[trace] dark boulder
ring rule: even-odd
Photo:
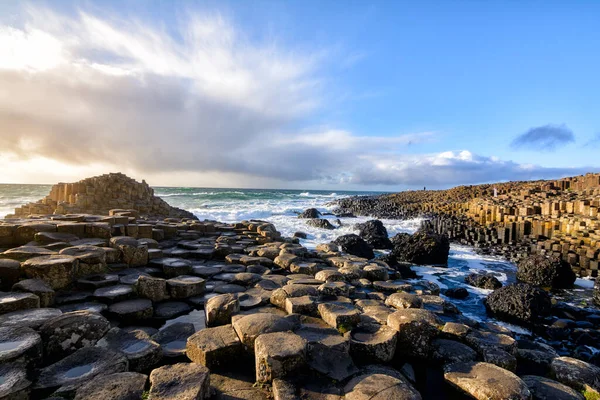
[[[333,243],[339,246],[341,250],[345,252],[356,256],[365,258],[370,259],[374,258],[374,254],[372,249],[365,240],[355,234],[349,234],[338,237]]]
[[[572,288],[576,278],[575,274],[568,263],[564,262],[557,257],[547,257],[543,255],[532,255],[521,260],[518,265],[517,278],[519,281],[546,288],[560,289],[565,288]]]
[[[419,231],[412,235],[405,233],[400,233],[393,237],[391,240],[393,246],[392,253],[396,257],[398,261],[404,261],[420,265],[446,265],[448,260],[450,244],[447,236],[433,233]]]
[[[486,273],[473,273],[465,277],[465,283],[472,286],[485,289],[494,290],[502,287],[502,283],[494,276],[490,274]]]
[[[321,213],[315,208],[310,208],[306,210],[298,215],[298,218],[314,219],[318,219],[320,217]]]
[[[374,248],[379,249],[392,249],[392,244],[388,236],[387,230],[381,221],[377,220],[371,220],[364,223],[357,224],[355,228],[359,230],[359,236],[365,240],[368,244]]]
[[[469,295],[468,291],[464,288],[450,288],[446,290],[444,294],[448,297],[458,299],[464,299],[468,297]]]
[[[335,226],[330,223],[327,219],[314,218],[307,221],[307,225],[315,227],[318,228],[331,230],[335,229]]]
[[[496,290],[489,295],[485,301],[485,305],[488,312],[498,318],[505,321],[528,325],[536,322],[551,314],[551,300],[549,295],[544,291],[532,285],[524,283],[515,283]]]

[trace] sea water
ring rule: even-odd
[[[291,236],[296,232],[305,232],[308,238],[299,240],[308,248],[314,249],[317,244],[328,242],[343,234],[356,233],[355,224],[371,219],[366,217],[350,218],[338,218],[332,215],[326,215],[335,209],[331,202],[348,196],[381,194],[377,192],[363,192],[259,189],[235,189],[155,187],[155,194],[174,206],[193,212],[201,220],[207,219],[225,222],[237,222],[250,219],[259,219],[272,222],[284,236]],[[475,272],[488,272],[493,274],[504,284],[515,282],[516,266],[508,261],[495,257],[477,254],[472,247],[452,244],[447,268],[440,268],[424,266],[412,267],[415,271],[426,279],[435,282],[443,289],[454,287],[465,287],[470,295],[466,300],[452,300],[464,314],[478,320],[487,319],[482,301],[491,291],[477,288],[464,284],[464,278],[469,274]],[[0,218],[9,213],[21,204],[40,199],[47,195],[51,185],[0,185]],[[575,288],[558,294],[559,298],[577,306],[586,306],[590,303],[593,281],[578,278]],[[297,214],[308,208],[317,208],[337,229],[328,230],[307,226],[306,220],[297,218]],[[421,219],[401,220],[381,219],[391,237],[400,232],[412,233],[417,230],[421,222]]]

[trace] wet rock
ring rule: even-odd
[[[62,289],[71,284],[75,278],[78,265],[78,260],[74,257],[67,255],[51,255],[31,258],[22,263],[22,268],[25,274],[28,278],[37,278],[42,280],[49,284],[52,289]]]
[[[137,239],[125,236],[118,237],[114,237],[110,239],[110,247],[117,249],[121,252],[123,262],[131,267],[142,266],[148,264],[148,247],[139,243]]]
[[[77,282],[78,287],[85,289],[94,290],[100,288],[114,285],[119,282],[119,276],[110,274],[95,274],[79,279]]]
[[[97,376],[81,387],[76,391],[75,400],[138,400],[142,398],[146,382],[148,378],[146,375],[134,372],[123,372],[113,374]]]
[[[63,314],[46,322],[41,326],[40,331],[43,340],[45,356],[50,360],[56,360],[66,355],[74,353],[77,349],[94,346],[98,340],[104,336],[110,328],[110,324],[108,320],[100,315],[86,311],[76,311]]]
[[[123,353],[127,358],[129,362],[129,370],[139,372],[151,369],[162,359],[162,353],[159,344],[150,339],[149,335],[141,330],[125,331],[118,328],[113,328],[108,331],[106,335],[96,343],[96,347],[109,349]]]
[[[190,261],[185,260],[176,258],[167,258],[165,259],[161,259],[161,263],[162,267],[164,273],[167,278],[171,278],[176,277],[182,275],[189,275],[193,272],[193,267]]]
[[[551,364],[551,370],[552,374],[558,381],[575,389],[584,391],[586,384],[595,390],[600,390],[600,368],[584,361],[569,357],[558,357],[553,360]]]
[[[569,264],[556,257],[547,257],[543,255],[531,255],[523,259],[518,262],[517,278],[519,281],[546,288],[552,288],[557,289],[573,287],[573,283],[575,282],[576,276]]]
[[[24,366],[12,364],[0,364],[0,398],[8,400],[25,400],[30,398],[30,390],[31,382],[27,378],[27,372]]]
[[[439,328],[442,324],[436,315],[427,310],[410,308],[412,309],[407,309],[399,310],[389,315],[387,325],[398,331],[398,343],[397,350],[404,355],[423,358],[428,357],[431,353],[431,342],[439,335]]]
[[[350,338],[350,352],[354,360],[363,364],[367,364],[386,363],[391,361],[395,355],[397,340],[397,331],[386,325],[372,324],[359,326],[351,331]]]
[[[62,315],[62,310],[51,308],[37,308],[26,310],[16,311],[0,315],[0,326],[4,327],[7,326],[13,327],[22,326],[28,327],[34,329],[38,329],[42,324],[51,319]]]
[[[257,382],[270,383],[274,379],[279,378],[283,378],[297,374],[302,371],[306,364],[306,341],[296,334],[287,332],[265,333],[256,338],[255,347],[256,375]]]
[[[315,208],[309,208],[304,211],[298,215],[298,218],[311,219],[315,219],[320,218],[321,213]]]
[[[207,399],[210,395],[210,371],[205,367],[201,365],[192,363],[180,363],[172,365],[164,366],[160,368],[153,370],[150,375],[151,388],[149,394],[148,400],[167,400],[171,399],[184,400],[198,400]]]
[[[462,343],[453,340],[441,339],[435,339],[432,343],[432,353],[431,357],[434,361],[446,364],[457,362],[462,362],[475,361],[477,357],[477,353],[470,347]]]
[[[377,220],[370,220],[366,222],[358,224],[354,227],[360,231],[358,235],[362,238],[372,247],[376,249],[392,249],[392,244],[388,236],[387,230],[381,221]]]
[[[127,359],[123,354],[111,350],[94,347],[86,347],[78,350],[72,354],[51,365],[39,370],[38,378],[34,385],[34,389],[40,392],[48,392],[58,389],[57,394],[71,395],[80,387],[87,383],[96,376],[107,375],[122,372],[126,372],[128,368],[128,363]]]
[[[47,283],[42,280],[38,279],[25,279],[15,284],[12,289],[13,291],[22,292],[26,292],[31,293],[39,297],[40,301],[40,308],[46,308],[52,306],[54,303],[55,292]]]
[[[398,261],[403,261],[421,265],[447,265],[449,250],[449,241],[447,236],[419,231],[412,235],[404,233],[399,233],[391,239],[393,247],[392,253]]]
[[[329,220],[325,219],[317,218],[312,218],[314,219],[310,219],[305,223],[310,226],[317,228],[331,230],[335,229],[335,226],[330,223]]]
[[[418,296],[409,293],[403,292],[394,293],[387,297],[385,304],[392,307],[396,309],[422,308],[423,304],[422,299]]]
[[[240,311],[239,298],[233,294],[222,294],[208,299],[205,305],[207,326],[212,327],[214,326],[230,324],[232,315]]]
[[[465,277],[465,283],[472,286],[476,287],[490,290],[494,290],[502,287],[502,283],[494,276],[490,274],[484,273],[473,273]]]
[[[463,392],[478,400],[530,400],[531,394],[527,386],[521,379],[511,372],[494,365],[482,362],[460,362],[447,365],[444,369],[444,377],[446,381]]]
[[[496,290],[489,295],[485,301],[485,305],[488,312],[502,320],[523,324],[529,324],[539,320],[549,315],[551,310],[551,304],[549,295],[541,289],[525,283],[515,283]]]
[[[318,311],[322,319],[329,325],[343,333],[347,332],[351,330],[360,323],[360,312],[353,304],[341,303],[322,303],[318,305]]]
[[[8,259],[0,259],[0,287],[4,290],[9,290],[14,284],[18,282],[22,274],[21,265],[19,261]]]
[[[421,400],[421,396],[402,374],[390,368],[379,366],[372,366],[363,370],[363,372],[349,381],[344,387],[345,399],[350,400],[387,399],[410,400]]]
[[[100,314],[109,308],[105,303],[91,302],[84,302],[82,303],[72,303],[59,306],[58,305],[58,309],[64,313],[68,312],[79,311],[87,311],[94,312]]]
[[[556,381],[539,376],[527,375],[522,377],[522,379],[528,387],[532,395],[532,400],[584,400],[584,397],[578,392],[571,388]]]
[[[122,301],[130,298],[134,296],[133,288],[129,285],[115,285],[96,289],[94,292],[94,297],[103,302],[112,303]]]
[[[29,293],[13,292],[7,293],[0,293],[0,314],[4,314],[27,309],[38,308],[40,307],[40,301],[39,297],[33,294]]]
[[[167,280],[167,287],[168,287],[170,296],[175,299],[183,299],[199,295],[203,293],[205,289],[206,281],[203,279],[195,276],[181,275],[180,276]]]
[[[0,327],[0,364],[9,363],[20,364],[26,366],[33,362],[36,363],[41,359],[43,351],[42,342],[40,335],[32,329],[24,326],[11,326],[7,327]]]
[[[467,298],[469,295],[468,291],[464,288],[450,288],[446,290],[444,294],[448,297],[462,300],[463,299]]]
[[[196,332],[194,325],[191,323],[176,322],[163,328],[152,336],[152,340],[160,344],[163,357],[170,359],[175,359],[186,355],[187,339]]]
[[[334,240],[333,243],[340,247],[341,251],[345,252],[352,255],[363,258],[370,259],[374,258],[374,254],[372,249],[367,242],[357,235],[355,234],[346,234],[348,235],[343,235]]]
[[[168,301],[163,303],[157,304],[154,307],[154,317],[159,320],[165,320],[172,319],[185,314],[189,313],[192,309],[189,305],[183,302]]]

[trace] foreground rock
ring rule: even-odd
[[[399,261],[403,261],[421,265],[447,265],[450,245],[447,236],[419,231],[414,234],[400,233],[393,237],[391,240],[393,246],[392,253]]]
[[[150,376],[151,389],[149,395],[148,400],[166,400],[170,399],[185,400],[198,400],[207,399],[210,395],[210,371],[205,367],[201,365],[192,363],[178,363],[178,364],[166,366],[153,370]]]
[[[531,394],[526,384],[518,377],[514,374],[506,370],[491,364],[482,362],[460,362],[448,365],[444,369],[444,376],[445,380],[473,398],[480,400],[530,400]]]
[[[372,248],[361,238],[357,235],[353,234],[349,234],[347,235],[343,235],[334,240],[334,244],[338,246],[342,251],[355,256],[364,258],[368,259],[372,259],[374,255]]]
[[[88,383],[79,388],[76,393],[75,400],[132,400],[141,398],[148,378],[146,375],[132,372],[125,372],[99,376],[93,379]]]
[[[515,283],[496,290],[489,295],[485,301],[486,309],[493,315],[503,320],[520,324],[530,324],[536,322],[550,314],[551,307],[551,303],[549,295],[541,289],[525,283]]]
[[[561,289],[573,287],[576,277],[569,264],[555,257],[548,257],[541,255],[532,255],[518,262],[517,280],[545,288]]]

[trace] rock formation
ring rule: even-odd
[[[34,203],[30,203],[15,209],[15,213],[5,218],[15,217],[20,218],[32,215],[65,214],[88,214],[109,215],[125,212],[131,212],[145,216],[167,218],[195,218],[192,213],[171,206],[160,198],[154,195],[154,191],[144,180],[140,183],[120,173],[112,173],[89,178],[73,183],[59,183],[52,187],[48,196]]]
[[[530,254],[542,254],[556,257],[569,264],[578,276],[598,276],[600,257],[600,174],[590,174],[551,181],[514,182],[456,187],[448,190],[430,191],[408,191],[394,194],[371,197],[357,197],[342,199],[337,202],[339,213],[351,213],[382,218],[404,218],[425,217],[429,220],[423,225],[426,229],[447,235],[452,240],[497,252],[515,261]]]

